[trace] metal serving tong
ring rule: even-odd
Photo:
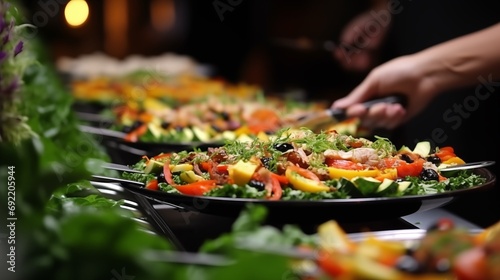
[[[323,128],[336,124],[346,119],[347,117],[345,109],[336,109],[330,108],[322,111],[309,113],[298,118],[293,126],[298,127],[306,127],[310,129],[315,132],[319,132]],[[406,106],[406,97],[399,95],[392,95],[386,97],[375,99],[362,103],[367,109],[374,105],[380,103],[398,103],[402,105],[402,106]]]
[[[108,169],[118,171],[136,173],[143,173],[142,171],[133,169],[126,165],[119,164],[113,163],[104,163],[100,166],[106,169]]]
[[[442,172],[453,171],[463,170],[474,169],[482,168],[494,165],[496,161],[481,161],[479,162],[474,162],[462,164],[455,165],[451,165],[443,168],[438,168],[438,170]]]
[[[99,136],[106,137],[123,140],[126,136],[127,134],[123,132],[119,131],[112,130],[107,128],[90,126],[86,125],[79,125],[79,130],[83,132]]]
[[[175,204],[160,200],[149,195],[142,193],[138,192],[138,189],[141,189],[145,187],[145,184],[141,182],[130,180],[99,175],[91,175],[91,182],[96,182],[111,183],[118,184],[126,190],[139,195],[156,202],[167,205],[180,210],[192,210],[185,206],[180,206]]]

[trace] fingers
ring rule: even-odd
[[[379,90],[380,80],[378,74],[370,74],[366,79],[347,96],[334,102],[333,107],[338,106],[337,108],[346,108],[346,112],[348,116],[359,117],[361,120],[362,126],[371,129],[381,128],[388,129],[393,129],[399,126],[405,122],[408,116],[408,113],[406,109],[402,104],[396,103],[378,103],[373,105],[369,108],[365,108],[361,103],[373,98],[376,96],[380,96],[388,94],[389,92]]]
[[[368,100],[374,96],[378,92],[376,90],[378,82],[369,75],[363,82],[359,85],[349,94],[345,97],[339,99],[332,103],[332,108],[346,108],[351,106],[357,103],[361,103]],[[354,109],[354,113],[355,112],[360,109]]]
[[[362,126],[373,129],[378,128],[393,129],[403,123],[404,119],[406,115],[406,111],[404,107],[400,104],[378,103],[380,104],[373,105],[369,110],[367,109],[362,117]]]
[[[359,103],[357,103],[353,105],[346,108],[346,114],[350,117],[357,117],[361,118],[365,117],[369,110],[363,105]]]

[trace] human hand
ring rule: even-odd
[[[380,18],[377,17],[375,10],[370,10],[358,15],[347,24],[341,33],[340,38],[340,44],[334,49],[333,54],[334,58],[338,61],[343,68],[350,71],[365,72],[371,69],[377,64],[379,56],[379,51],[385,37],[389,28],[390,19],[385,22],[380,22]]]
[[[402,124],[423,110],[432,99],[437,92],[437,88],[434,81],[426,74],[425,69],[421,62],[424,61],[417,55],[410,55],[396,58],[373,69],[361,84],[345,97],[338,100],[332,104],[332,108],[345,108],[348,116],[353,117],[359,117],[364,127],[373,129],[380,128],[392,129]],[[407,103],[406,108],[399,104],[380,103],[373,105],[368,109],[360,103],[374,98],[394,94],[401,94],[407,96]]]

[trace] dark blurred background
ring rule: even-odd
[[[339,41],[345,29],[357,30],[345,27],[360,14],[371,14],[373,18],[359,28],[366,41],[373,41],[384,20],[380,18],[383,12],[390,16],[386,35],[379,47],[377,64],[401,55],[410,54],[442,42],[486,27],[500,21],[500,0],[445,0],[436,2],[429,0],[361,0],[357,1],[301,0],[62,0],[29,1],[23,0],[30,21],[39,28],[35,34],[44,41],[54,61],[62,57],[76,57],[99,52],[122,60],[132,55],[155,56],[167,53],[189,56],[199,63],[209,67],[211,75],[232,82],[245,82],[262,87],[267,94],[289,94],[299,99],[331,101],[343,96],[358,85],[375,64],[358,71],[347,70],[330,52],[320,48],[312,49],[297,49],[277,42],[282,39],[293,39],[308,38],[311,42]],[[494,94],[469,116],[462,118],[459,129],[453,126],[443,117],[443,113],[455,104],[463,104],[469,95],[473,94],[476,86],[444,94],[438,98],[420,115],[407,125],[390,133],[397,146],[406,145],[411,146],[424,139],[430,140],[434,145],[451,145],[469,161],[484,160],[484,155],[473,150],[472,146],[484,146],[493,147],[497,156],[498,133],[481,130],[482,124],[499,118],[498,94]],[[87,3],[89,10],[88,18],[79,26],[69,26],[65,8],[72,3]],[[433,138],[435,129],[444,131],[445,137]],[[73,13],[73,17],[85,14],[84,9],[80,7]],[[484,138],[478,144],[476,135],[490,135]]]
[[[368,7],[370,1],[284,0],[271,1],[225,0],[87,0],[90,12],[86,21],[78,27],[72,27],[66,22],[64,10],[66,0],[48,0],[44,1],[24,1],[33,23],[38,26],[38,36],[44,40],[54,60],[64,56],[72,57],[99,52],[121,59],[134,54],[149,56],[171,53],[190,56],[198,62],[210,66],[214,75],[232,82],[246,82],[260,85],[269,92],[280,92],[300,89],[308,99],[333,99],[342,95],[358,83],[362,75],[345,71],[336,62],[330,52],[323,50],[298,50],[275,43],[277,38],[295,38],[307,37],[314,41],[337,40],[341,30],[349,20]]]

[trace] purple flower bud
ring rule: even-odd
[[[3,44],[5,44],[9,42],[10,38],[10,32],[8,32],[3,38]]]
[[[18,89],[19,85],[18,80],[19,79],[15,78],[9,83],[6,88],[2,89],[0,89],[0,93],[5,96],[12,96],[14,92]]]
[[[0,34],[3,32],[7,25],[3,17],[1,17],[0,20]]]
[[[2,61],[7,57],[7,53],[3,51],[0,51],[0,61]]]
[[[16,22],[12,21],[7,25],[6,24],[5,33],[6,33],[4,37],[3,38],[3,43],[5,44],[9,42],[11,38],[12,34],[11,34],[14,28]]]
[[[19,41],[16,45],[14,49],[14,57],[18,55],[23,49],[24,43],[23,45],[23,41]]]

